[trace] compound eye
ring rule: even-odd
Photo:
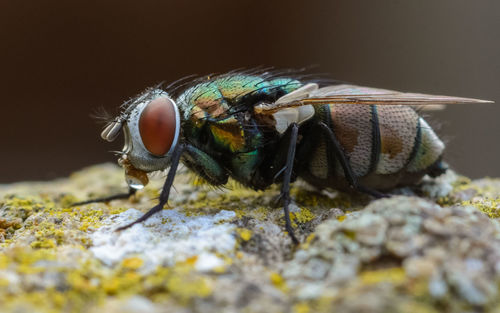
[[[145,148],[152,154],[156,156],[163,156],[169,151],[173,143],[177,126],[176,123],[176,115],[175,104],[168,97],[159,97],[146,105],[141,114],[139,121],[139,131]]]

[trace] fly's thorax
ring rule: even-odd
[[[258,102],[272,102],[302,86],[302,83],[292,78],[270,78],[265,76],[236,74],[237,75],[226,75],[210,78],[185,90],[176,100],[182,113],[184,120],[200,124],[209,119],[223,119],[228,117],[232,114],[234,109],[240,110],[245,107],[252,107]]]
[[[280,122],[278,128],[281,132],[289,123],[306,120],[313,115],[313,109],[310,105],[300,109],[294,109],[290,112],[278,113],[275,118],[271,117],[264,123],[255,116],[254,108],[259,104],[271,104],[300,87],[303,83],[291,78],[270,78],[265,76],[243,75],[227,75],[220,77],[210,78],[186,89],[176,99],[183,118],[183,135],[195,146],[222,162],[235,179],[248,186],[257,187],[255,179],[258,169],[264,158],[263,147],[269,145],[270,136],[280,135],[270,131],[277,124],[276,120]]]
[[[136,104],[127,116],[123,126],[125,141],[123,152],[124,157],[128,165],[128,170],[137,170],[145,172],[150,172],[165,169],[170,163],[171,156],[179,140],[180,132],[180,115],[176,103],[170,98],[166,92],[159,90],[153,90],[147,100]]]

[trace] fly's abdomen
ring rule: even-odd
[[[415,173],[428,168],[436,162],[441,156],[445,147],[442,141],[437,136],[432,129],[423,118],[419,117],[419,121],[417,138],[415,144],[412,157],[406,168],[408,172]]]
[[[376,116],[379,120],[374,122],[378,125],[380,138],[379,157],[378,161],[375,167],[375,174],[392,174],[400,171],[411,161],[412,153],[418,140],[419,126],[419,117],[415,111],[410,107],[404,106],[377,106],[373,108],[377,110]]]
[[[331,122],[333,130],[349,159],[352,168],[355,175],[359,177],[369,173],[375,160],[372,155],[373,147],[377,142],[374,138],[374,133],[372,121],[372,110],[371,106],[346,104],[344,105],[329,105]],[[337,171],[341,169],[337,166]]]
[[[348,104],[332,104],[316,107],[316,115],[323,122],[327,121],[341,146],[356,178],[367,187],[378,189],[388,189],[401,185],[416,183],[441,156],[445,146],[425,121],[417,114],[413,108],[407,106],[391,105],[376,106]],[[327,136],[322,134],[321,138],[316,138],[314,147],[310,147],[312,152],[307,160],[308,168],[302,177],[319,187],[345,188],[346,184],[344,171],[332,152],[333,145],[327,141]]]
[[[354,174],[359,178],[369,174],[386,175],[398,173],[404,170],[410,172],[418,172],[424,170],[435,162],[441,155],[444,149],[444,145],[427,123],[410,106],[392,105],[372,106],[348,104],[344,105],[330,105],[331,123],[334,132],[349,159]]]
[[[425,171],[440,158],[444,150],[444,145],[424,119],[415,112],[413,108],[405,106],[377,106],[377,114],[380,131],[380,158],[378,161],[375,172],[377,174],[392,174],[401,172],[416,173]]]

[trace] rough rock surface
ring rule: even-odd
[[[469,180],[451,172],[435,180],[429,180],[415,188],[394,191],[400,195],[375,201],[364,196],[328,192],[318,193],[298,181],[293,188],[293,223],[302,244],[295,248],[284,231],[283,213],[276,201],[279,192],[277,188],[262,192],[250,191],[231,181],[227,189],[219,190],[194,183],[188,173],[178,174],[169,207],[145,222],[121,232],[115,232],[116,228],[133,220],[153,205],[162,181],[158,178],[131,200],[71,207],[70,203],[98,196],[121,192],[125,189],[122,170],[112,165],[99,165],[82,170],[69,178],[49,182],[0,185],[0,312],[333,312],[500,312],[500,179]]]

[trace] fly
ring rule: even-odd
[[[285,72],[234,71],[229,73],[170,85],[164,89],[158,87],[149,89],[134,99],[123,104],[121,113],[105,127],[101,135],[104,140],[112,141],[123,131],[125,143],[118,162],[124,169],[130,192],[74,204],[83,204],[128,198],[148,183],[148,173],[170,168],[157,204],[136,221],[120,228],[125,229],[148,218],[163,209],[168,200],[171,187],[180,162],[211,185],[218,186],[226,184],[229,177],[252,189],[263,190],[276,183],[280,183],[286,230],[294,243],[298,243],[291,224],[289,212],[290,186],[298,177],[320,189],[328,188],[366,193],[376,198],[387,196],[386,192],[394,188],[418,183],[425,174],[435,177],[447,171],[442,159],[445,146],[424,119],[416,113],[415,107],[436,107],[459,103],[490,103],[484,100],[401,92],[339,83],[326,83],[293,77]]]

